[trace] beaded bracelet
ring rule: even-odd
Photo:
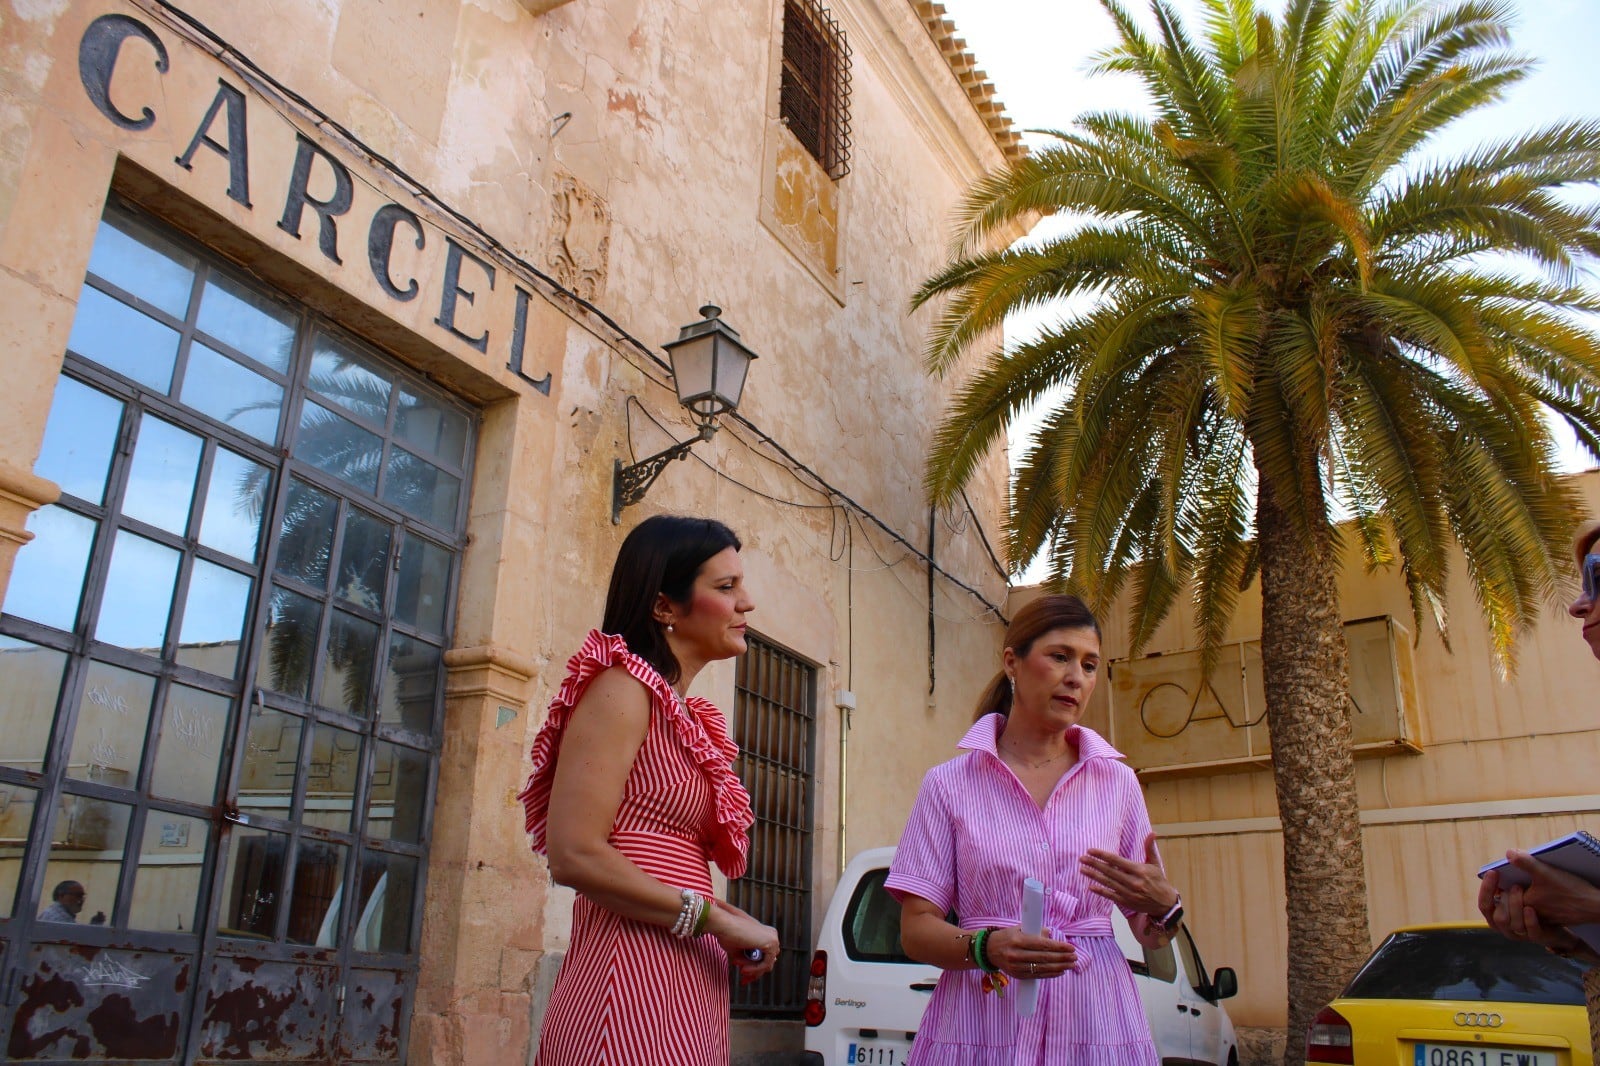
[[[992,974],[999,970],[988,958],[985,950],[987,938],[994,930],[990,928],[984,928],[975,932],[971,946],[971,953],[973,961],[979,970],[985,973]]]
[[[699,914],[694,924],[691,936],[698,936],[703,933],[708,921],[712,908],[712,904],[709,898],[701,898]]]
[[[699,914],[702,897],[692,889],[684,888],[681,892],[682,905],[678,916],[671,929],[672,935],[681,938],[689,936],[694,929]]]

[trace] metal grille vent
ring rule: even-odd
[[[842,28],[816,0],[786,0],[783,30],[783,61],[780,91],[780,119],[835,181],[848,174],[851,142],[849,114],[851,53]]]

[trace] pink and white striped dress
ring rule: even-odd
[[[993,713],[978,720],[958,745],[966,753],[927,772],[901,839],[885,885],[899,899],[915,894],[958,916],[963,929],[1019,924],[1023,882],[1032,876],[1046,885],[1045,930],[1056,938],[1070,940],[1077,949],[1077,969],[1041,982],[1037,1011],[1027,1019],[1016,1016],[1013,995],[983,994],[976,969],[943,972],[908,1057],[910,1066],[1157,1066],[1158,1056],[1130,969],[1113,936],[1109,901],[1091,892],[1079,868],[1079,857],[1092,846],[1142,861],[1150,820],[1135,774],[1103,737],[1082,726],[1069,730],[1079,760],[1063,775],[1042,810],[999,755],[995,744],[1005,717]]]
[[[698,696],[681,700],[653,666],[629,651],[623,638],[594,630],[574,657],[532,749],[533,770],[521,794],[533,850],[547,852],[548,805],[561,738],[576,706],[595,675],[618,665],[650,689],[651,712],[647,733],[629,774],[608,841],[644,871],[669,886],[711,894],[709,858],[734,879],[746,871],[751,800],[731,768],[737,753],[720,710]],[[575,901],[571,939],[546,1011],[534,1066],[604,1066],[608,1064],[673,1064],[677,1066],[727,1066],[730,1060],[729,968],[725,952],[711,935],[678,939],[667,928],[626,919],[579,895]]]

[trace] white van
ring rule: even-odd
[[[940,971],[905,957],[900,946],[900,904],[883,888],[895,848],[862,851],[849,863],[831,900],[813,959],[806,1011],[807,1060],[817,1066],[903,1066]],[[1115,935],[1135,976],[1163,1066],[1238,1066],[1233,1024],[1218,1002],[1237,993],[1236,974],[1225,966],[1208,975],[1186,927],[1160,952],[1148,952],[1138,943],[1120,912],[1113,909]]]

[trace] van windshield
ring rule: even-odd
[[[902,949],[900,934],[900,905],[884,887],[889,870],[882,868],[868,872],[858,883],[850,901],[843,924],[844,943],[847,954],[852,960],[881,963],[914,964]]]

